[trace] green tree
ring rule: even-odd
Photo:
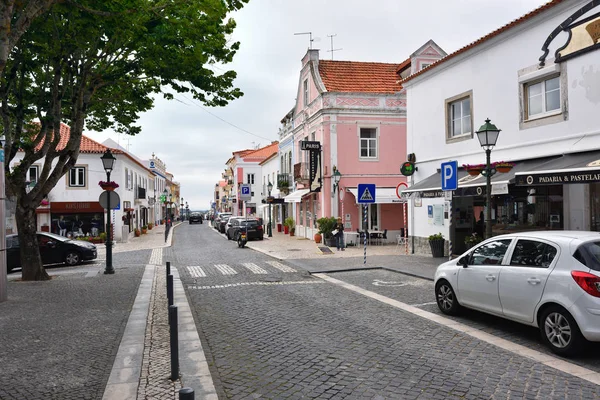
[[[15,196],[17,226],[19,231],[24,280],[45,280],[49,278],[42,265],[37,245],[35,209],[66,172],[76,164],[84,125],[97,131],[111,128],[119,132],[134,135],[140,132],[140,127],[135,125],[140,113],[152,109],[154,96],[160,92],[167,99],[173,98],[172,92],[187,93],[208,106],[224,106],[243,94],[232,84],[237,74],[232,70],[217,75],[209,66],[230,63],[239,47],[239,42],[230,42],[229,37],[236,25],[227,13],[240,9],[247,0],[124,0],[117,1],[93,0],[79,0],[76,4],[68,1],[56,4],[35,20],[12,51],[0,79],[0,114],[5,140],[5,165],[7,194]],[[26,173],[35,161],[43,164],[39,178],[34,187],[27,191]],[[60,122],[70,125],[70,136],[66,142],[60,140]],[[8,166],[16,157],[22,161],[11,170]]]

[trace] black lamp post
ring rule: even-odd
[[[104,274],[114,274],[114,269],[112,263],[112,240],[111,217],[111,207],[110,203],[111,195],[111,191],[107,191],[107,209],[106,216],[107,220],[106,227],[106,264]],[[116,159],[111,152],[108,148],[101,158],[102,162],[107,175],[107,182],[110,182],[110,175],[113,169],[114,164]]]
[[[166,223],[168,218],[167,213],[167,197],[168,193],[166,187],[163,192],[163,196],[164,210],[163,218],[165,221],[165,225]]]
[[[169,219],[172,219],[173,208],[172,201],[172,193],[169,193],[168,208],[168,217]],[[171,224],[173,221],[171,220]]]
[[[184,199],[185,198],[181,197],[180,212],[180,218],[183,222],[184,220]]]
[[[188,202],[185,203],[186,219],[189,219],[189,209]]]
[[[267,186],[268,192],[268,197],[269,217],[269,221],[267,229],[268,235],[268,237],[272,237],[272,202],[271,193],[273,186],[269,179],[269,181]]]
[[[486,155],[486,168],[481,172],[486,178],[486,214],[485,218],[486,228],[486,239],[491,238],[492,236],[491,209],[491,177],[496,173],[496,169],[491,164],[491,153],[492,149],[496,144],[499,134],[501,130],[491,123],[489,117],[476,133],[481,146],[481,147],[485,149]]]

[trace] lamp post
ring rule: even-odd
[[[172,193],[169,193],[169,200],[168,204],[169,208],[168,212],[169,212],[168,218],[171,219],[171,214],[173,213]],[[171,220],[171,224],[173,221]]]
[[[181,197],[180,212],[180,218],[183,222],[185,218],[184,213],[184,199],[185,198]]]
[[[268,197],[267,202],[268,200],[269,214],[269,221],[267,229],[268,235],[268,237],[272,237],[272,202],[271,193],[273,186],[269,179],[269,181],[267,186],[268,192]]]
[[[107,221],[106,226],[106,264],[104,274],[114,274],[114,269],[112,263],[112,240],[111,217],[111,204],[110,206],[111,191],[107,191],[107,208],[106,217]],[[108,148],[101,158],[105,172],[106,170],[107,177],[107,182],[110,182],[110,175],[113,169],[114,164],[116,159]]]
[[[486,155],[486,168],[481,172],[486,178],[486,214],[485,218],[486,228],[486,239],[492,238],[491,209],[491,177],[496,173],[496,169],[491,164],[491,153],[492,149],[496,144],[499,134],[501,130],[491,123],[489,117],[476,133],[481,146],[481,147],[485,149]]]
[[[188,202],[185,203],[186,215],[186,219],[189,219],[189,209]]]
[[[163,219],[165,220],[165,224],[166,224],[167,218],[167,197],[168,193],[166,187],[163,192],[163,200],[164,208]]]
[[[339,183],[342,177],[342,175],[336,167],[335,166],[333,167],[334,171],[333,175],[332,175],[334,183],[333,186],[332,197],[336,196],[335,195],[338,191],[339,187]],[[338,196],[338,202],[334,203],[336,204],[336,213],[337,211],[337,207],[339,200],[339,193]],[[338,215],[339,217],[339,212]]]

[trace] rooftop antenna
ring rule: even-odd
[[[294,33],[294,35],[309,35],[309,49],[312,49],[312,42],[315,40],[312,37],[312,32],[303,32],[299,33]]]
[[[334,39],[333,38],[338,35],[336,34],[327,35],[329,38],[330,36],[331,45],[331,49],[326,51],[331,52],[331,58],[333,61],[334,57],[334,52],[337,51],[343,50],[343,48],[334,49],[334,45],[333,43]]]

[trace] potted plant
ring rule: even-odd
[[[486,166],[482,164],[471,165],[469,164],[463,164],[463,168],[467,171],[469,175],[474,176],[478,176],[484,170]]]
[[[49,200],[45,198],[41,200],[40,205],[43,206],[48,206],[49,204]]]
[[[466,237],[465,238],[464,242],[467,247],[467,249],[469,249],[475,245],[479,243],[483,240],[477,233],[473,233],[473,234]]]
[[[148,229],[151,230],[153,227],[153,223],[149,223],[148,225]]]
[[[137,227],[134,231],[134,233],[135,237],[139,237],[141,234],[141,232]]]
[[[322,237],[321,232],[319,231],[314,235],[314,239],[315,243],[321,243]]]
[[[147,225],[143,225],[141,229],[141,233],[143,234],[147,234],[147,233],[148,228]]]
[[[287,217],[284,221],[284,233],[287,234],[293,235],[295,232],[295,222],[293,218],[291,217]]]
[[[501,173],[506,173],[510,171],[514,166],[514,163],[510,162],[507,162],[502,161],[494,163],[494,167],[496,170],[497,171]]]
[[[442,234],[438,233],[439,234],[434,234],[429,236],[429,238],[428,238],[433,258],[434,257],[443,257],[444,255],[445,240]]]
[[[335,239],[331,232],[335,229],[337,222],[336,217],[325,217],[317,219],[317,224],[319,228],[319,232],[323,235],[324,240],[323,241],[325,245],[330,247],[335,246]]]
[[[113,181],[108,182],[104,181],[99,181],[99,183],[98,183],[101,188],[106,191],[113,191],[120,186],[115,182]]]

